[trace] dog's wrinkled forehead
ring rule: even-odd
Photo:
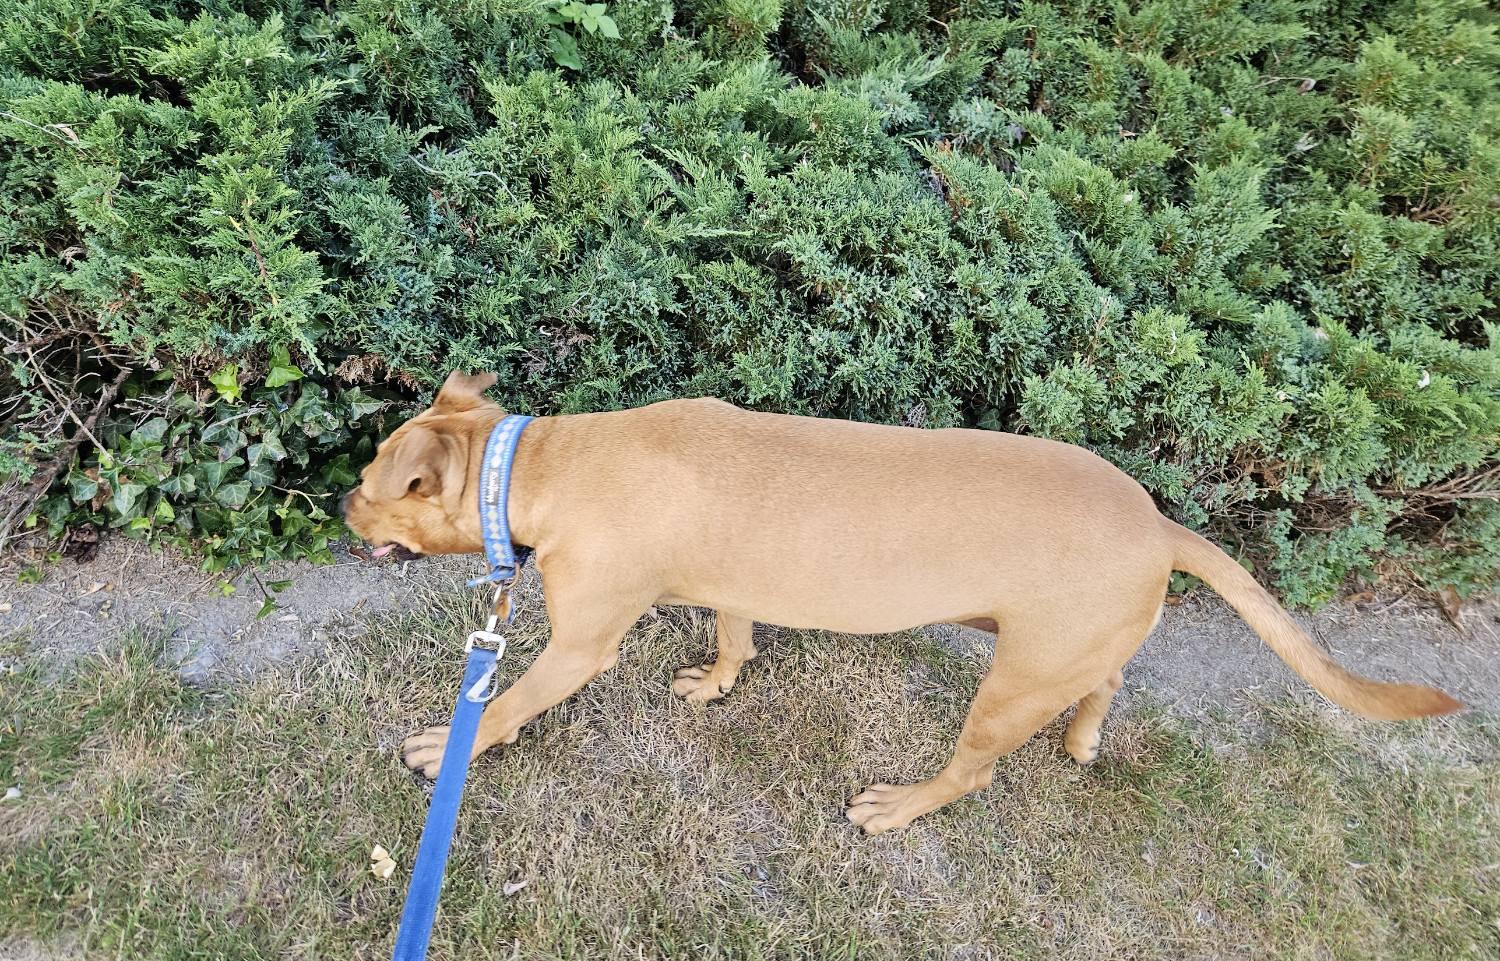
[[[364,469],[362,479],[366,496],[397,499],[426,488],[429,494],[433,492],[429,482],[442,474],[444,464],[453,453],[454,441],[443,428],[442,418],[493,405],[482,393],[498,379],[494,373],[468,375],[456,371],[449,375],[430,408],[400,427],[378,447],[376,458]]]

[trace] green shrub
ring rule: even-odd
[[[1435,587],[1497,584],[1497,446],[1500,442],[1500,49],[1493,10],[1464,0],[1393,3],[1202,0],[1114,4],[841,0],[489,4],[488,0],[116,4],[99,0],[0,0],[1,204],[0,310],[9,329],[0,469],[53,533],[86,519],[202,550],[208,566],[322,553],[343,528],[327,514],[376,438],[421,404],[450,368],[495,369],[502,403],[535,414],[617,408],[677,395],[714,394],[753,408],[911,424],[1020,430],[1090,446],[1140,479],[1172,515],[1231,539],[1298,603],[1315,603],[1386,558]],[[75,443],[80,427],[125,375],[94,431],[103,447]]]

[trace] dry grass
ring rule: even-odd
[[[946,957],[1485,958],[1500,950],[1500,723],[1481,713],[1425,724],[1371,725],[1319,705],[1261,704],[1254,737],[1232,718],[1191,726],[1129,696],[1107,723],[1101,763],[1082,771],[1062,754],[1060,721],[1001,763],[993,788],[920,820],[907,832],[864,839],[842,817],[842,800],[871,780],[921,778],[943,764],[983,667],[914,635],[861,638],[762,629],[760,650],[725,705],[694,708],[669,695],[670,668],[702,659],[712,642],[711,618],[673,610],[636,628],[617,668],[525,730],[519,744],[475,763],[433,944],[432,958],[827,958]],[[0,937],[85,945],[87,956],[145,958],[387,958],[425,808],[426,783],[409,776],[395,754],[402,737],[448,711],[460,666],[454,638],[475,613],[467,599],[433,598],[433,607],[334,646],[322,662],[301,661],[240,687],[206,694],[181,686],[146,639],[52,681],[36,671],[0,680],[0,716],[12,719],[0,742],[0,781],[23,784],[25,798],[0,808]],[[545,624],[533,615],[503,665],[513,679],[544,643]],[[371,845],[388,847],[402,866],[389,882],[367,872]],[[505,881],[529,882],[517,895],[503,895]]]

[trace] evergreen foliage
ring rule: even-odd
[[[1216,533],[1273,574],[1288,602],[1315,604],[1380,561],[1402,565],[1434,589],[1494,587],[1500,562],[1500,96],[1500,15],[1479,0],[1184,0],[1116,3],[872,0],[617,0],[604,4],[477,0],[211,0],[0,0],[0,329],[8,329],[0,467],[54,533],[86,519],[201,550],[208,566],[322,553],[341,531],[332,504],[378,440],[454,367],[496,370],[498,399],[515,411],[565,414],[710,393],[753,408],[911,424],[1019,430],[1090,446],[1141,480],[1170,514]],[[93,427],[102,448],[72,441],[104,404]]]

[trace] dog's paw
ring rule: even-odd
[[[674,680],[671,686],[673,693],[691,702],[707,702],[722,699],[734,685],[734,677],[724,681],[715,675],[715,664],[682,667],[674,673]]]
[[[1096,761],[1099,753],[1101,742],[1101,735],[1097,731],[1087,738],[1065,737],[1065,750],[1080,766],[1087,766]]]
[[[876,783],[851,799],[846,810],[846,817],[868,835],[907,827],[914,818],[933,809],[932,805],[924,803],[921,784],[899,785]]]
[[[429,778],[435,779],[439,772],[450,730],[449,726],[433,726],[407,738],[402,747],[402,758],[407,767]]]

